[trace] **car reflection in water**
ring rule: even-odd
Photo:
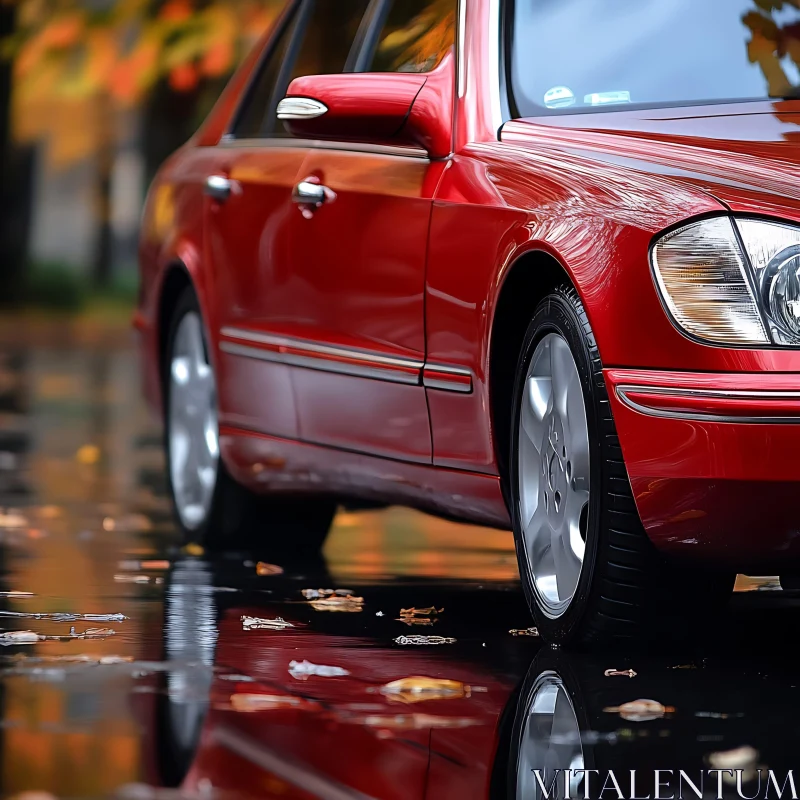
[[[786,632],[796,625],[798,601],[784,596],[764,627],[765,610],[779,595],[771,592],[737,594],[729,622],[688,655],[571,654],[541,646],[538,639],[510,636],[502,620],[524,618],[517,593],[505,587],[409,582],[349,587],[366,602],[358,613],[317,612],[301,595],[302,587],[334,585],[323,565],[306,574],[287,573],[264,582],[244,577],[238,556],[212,563],[189,558],[175,562],[166,591],[165,651],[172,669],[165,675],[165,691],[156,695],[161,781],[192,793],[207,789],[282,798],[544,798],[535,770],[548,788],[557,774],[555,797],[565,797],[562,769],[591,769],[589,797],[597,797],[609,770],[613,770],[626,798],[630,796],[630,770],[636,769],[637,796],[653,795],[653,769],[676,771],[662,774],[663,796],[676,789],[679,769],[709,796],[716,796],[718,778],[706,772],[715,765],[742,769],[742,793],[757,796],[759,767],[772,769],[781,784],[793,766],[798,693]],[[434,626],[407,627],[394,619],[414,596],[448,610]],[[398,645],[395,637],[438,634],[458,641],[436,646]],[[290,623],[282,630],[243,629],[243,616]],[[572,797],[584,797],[586,777],[578,773],[569,782]],[[736,797],[735,773],[723,776],[722,795]],[[334,676],[304,675],[313,665],[336,668]],[[402,683],[393,690],[388,684],[417,676],[435,680]],[[748,629],[760,623],[758,648]],[[696,797],[684,779],[683,797]],[[609,668],[636,674],[604,675]],[[414,697],[415,684],[427,700]],[[610,787],[602,797],[617,797]]]

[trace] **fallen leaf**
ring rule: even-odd
[[[145,584],[150,582],[150,576],[146,575],[122,574],[115,574],[113,577],[114,582],[122,583]]]
[[[60,507],[53,505],[46,505],[39,508],[38,512],[40,516],[46,519],[53,519],[57,518],[61,516],[63,511]]]
[[[142,561],[139,568],[146,570],[168,570],[171,565],[169,561],[165,560],[150,560],[146,561]]]
[[[35,664],[47,662],[60,662],[94,664],[109,665],[134,662],[133,656],[119,656],[113,655],[103,656],[82,654],[68,655],[53,655],[32,657],[18,654],[10,660],[17,662],[28,664]]]
[[[346,597],[355,593],[350,589],[304,589],[300,592],[306,600],[318,599],[333,596]]]
[[[674,707],[664,705],[657,701],[649,699],[640,699],[625,703],[616,707],[607,707],[602,710],[607,713],[618,713],[623,719],[637,722],[648,721],[661,718],[666,714],[674,712]]]
[[[70,628],[70,637],[77,638],[106,638],[104,637],[115,635],[115,630],[108,628],[87,628],[83,633],[76,632],[74,626]]]
[[[395,643],[402,645],[430,645],[451,644],[456,642],[456,638],[437,636],[413,635],[406,636],[404,635],[394,639]]]
[[[4,645],[25,644],[29,644],[37,642],[40,640],[40,636],[36,632],[25,630],[27,631],[9,631],[0,633],[0,644]]]
[[[284,571],[282,567],[264,562],[258,562],[256,565],[256,572],[258,576],[282,575]]]
[[[327,677],[341,677],[349,675],[349,671],[341,667],[315,664],[306,660],[300,662],[292,660],[289,665],[289,672],[292,677],[299,680],[307,680],[310,676]]]
[[[608,677],[613,676],[625,676],[631,678],[635,677],[638,673],[631,669],[625,670],[618,670],[611,668],[613,669],[606,669],[604,672],[604,676]]]
[[[513,636],[519,636],[538,637],[539,635],[538,629],[535,627],[530,627],[525,629],[512,629],[508,632]]]
[[[5,512],[0,511],[0,528],[12,529],[19,528],[23,528],[28,525],[28,521],[21,513],[9,510]]]
[[[274,619],[252,617],[250,616],[241,616],[243,630],[265,629],[272,630],[280,630],[295,627],[292,623],[285,621],[281,616]]]
[[[419,609],[413,607],[408,609],[401,609],[400,612],[401,617],[435,616],[443,612],[444,608],[438,610],[434,607],[423,608]]]
[[[370,727],[391,730],[414,730],[435,728],[440,729],[450,728],[455,729],[469,727],[482,724],[479,719],[428,715],[419,713],[412,714],[382,715],[374,714],[342,720]]]
[[[331,596],[309,601],[309,603],[315,610],[320,611],[353,612],[359,612],[363,610],[364,597],[354,597],[349,595],[345,597]]]
[[[756,766],[759,756],[759,752],[751,746],[746,745],[731,750],[715,752],[711,753],[706,756],[706,760],[711,767],[717,769],[742,769],[753,768]]]
[[[28,618],[40,620],[44,619],[59,622],[86,621],[93,622],[102,622],[109,621],[120,622],[130,619],[121,613],[103,614],[87,614],[60,612],[19,612],[4,610],[0,610],[0,617]]]
[[[391,702],[409,704],[431,700],[463,699],[471,697],[472,692],[486,692],[485,687],[472,687],[458,681],[432,678],[421,676],[411,676],[393,681],[382,686],[378,691]]]
[[[230,701],[232,709],[238,712],[257,712],[289,708],[294,709],[313,709],[317,707],[317,703],[306,699],[289,695],[280,695],[237,693],[230,696]]]
[[[92,465],[97,463],[100,458],[100,448],[91,444],[86,444],[79,448],[76,453],[76,459],[80,464],[87,465]]]
[[[698,711],[693,715],[698,718],[721,719],[727,719],[733,717],[743,717],[744,713],[736,713],[732,714],[721,712]]]
[[[194,557],[199,557],[204,555],[205,551],[203,547],[199,544],[190,542],[185,545],[182,550],[186,555]]]

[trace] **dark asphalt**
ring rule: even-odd
[[[771,769],[782,780],[789,769],[800,770],[797,744],[800,682],[797,665],[800,598],[781,591],[773,580],[740,579],[727,616],[703,641],[658,653],[570,654],[543,648],[537,638],[509,633],[532,625],[520,593],[510,533],[457,525],[403,509],[340,513],[322,557],[315,564],[259,564],[260,554],[233,552],[216,556],[181,546],[166,498],[159,433],[139,400],[137,360],[132,346],[110,346],[101,342],[72,347],[60,339],[30,347],[0,344],[0,693],[0,794],[6,798],[258,798],[534,798],[530,769],[570,765],[624,774],[627,798],[630,770],[681,769],[691,778],[716,765],[744,768],[743,794],[756,797],[755,768]],[[302,590],[331,588],[364,600],[312,605]],[[716,780],[707,778],[703,796],[716,797]],[[603,675],[610,668],[635,671],[635,677]],[[441,637],[440,643],[416,644],[418,635]],[[736,784],[725,781],[724,796],[738,797]],[[655,701],[642,708],[623,705],[641,699]],[[400,614],[409,608],[435,610],[429,614]]]

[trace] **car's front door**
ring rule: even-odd
[[[290,81],[299,74],[344,71],[362,19],[371,0],[292,0],[245,96],[230,131],[217,148],[207,185],[206,257],[212,275],[220,330],[219,377],[220,424],[291,438],[300,438],[291,368],[283,358],[275,338],[286,326],[295,284],[291,275],[290,228],[297,211],[290,198],[308,152],[308,144],[291,139],[277,119],[276,108]],[[336,34],[323,39],[320,35],[319,22]]]
[[[312,146],[301,169],[300,179],[328,187],[332,200],[315,209],[298,207],[291,222],[292,291],[288,293],[286,311],[293,324],[285,330],[310,367],[292,373],[303,440],[413,461],[431,462],[432,452],[428,410],[421,376],[425,358],[425,265],[432,199],[445,162],[432,162],[422,150],[353,144]],[[375,0],[370,16],[377,20],[367,56],[358,59],[366,72],[429,71],[453,48],[456,0]]]

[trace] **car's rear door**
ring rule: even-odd
[[[370,0],[293,0],[287,10],[242,101],[230,131],[217,147],[206,190],[209,195],[206,228],[206,260],[212,276],[220,337],[219,368],[220,424],[291,438],[300,437],[290,367],[285,363],[275,338],[292,318],[292,299],[298,287],[292,275],[290,227],[298,212],[290,199],[308,154],[308,143],[291,139],[277,119],[276,108],[292,78],[311,72],[343,72]],[[321,26],[329,35],[321,37]]]
[[[425,324],[424,319],[426,251],[433,195],[444,164],[431,161],[422,149],[352,143],[316,143],[309,149],[299,177],[327,186],[336,198],[307,214],[296,211],[291,222],[292,291],[286,294],[287,334],[304,354],[308,368],[296,369],[293,378],[303,440],[407,460],[431,462],[432,452],[428,411],[421,375],[425,357]],[[435,68],[454,47],[456,0],[375,0],[362,32],[366,44],[357,57],[357,69],[369,72],[424,72]]]

